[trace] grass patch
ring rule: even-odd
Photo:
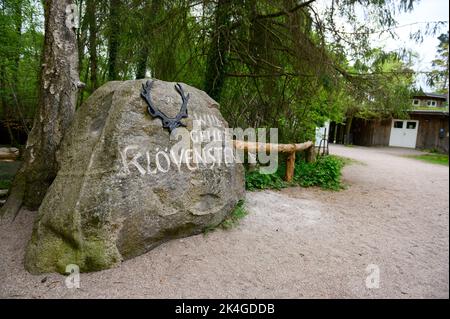
[[[238,225],[241,219],[245,217],[248,213],[244,206],[244,200],[240,200],[237,204],[234,209],[229,216],[222,221],[219,225],[209,227],[204,230],[204,235],[218,228],[221,228],[225,230],[228,230]]]
[[[423,149],[421,150],[425,153],[434,153],[446,155],[447,154],[442,153],[438,148],[431,148],[429,149]]]
[[[366,163],[350,158],[346,157],[333,155],[335,157],[341,160],[342,161],[344,166],[353,164],[362,165],[367,165]]]
[[[433,153],[433,154],[413,155],[408,157],[430,163],[443,165],[448,166],[449,164],[449,156],[445,154],[443,154]]]
[[[324,189],[335,190],[339,190],[344,188],[341,181],[341,172],[344,165],[357,161],[332,155],[318,157],[314,163],[308,163],[303,159],[299,157],[296,159],[293,182],[289,183],[285,182],[284,178],[286,167],[283,161],[278,166],[278,170],[272,174],[262,174],[258,171],[246,172],[246,189],[250,190],[267,189],[279,189],[291,186],[304,186],[302,187],[318,186]]]
[[[243,200],[240,200],[233,211],[219,226],[225,230],[230,229],[239,224],[240,220],[245,217],[248,213],[245,209]]]

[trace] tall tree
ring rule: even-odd
[[[141,31],[142,29],[142,37],[140,43],[140,49],[138,57],[136,75],[136,79],[140,79],[145,78],[147,69],[148,59],[150,52],[150,46],[153,42],[153,27],[155,24],[155,18],[158,18],[163,2],[159,0],[147,0],[145,4],[144,10],[142,10],[143,15],[142,24]]]
[[[118,79],[118,74],[117,65],[119,45],[119,38],[120,26],[119,22],[120,16],[120,0],[110,0],[109,5],[109,33],[108,56],[108,80],[112,81]]]
[[[96,7],[96,0],[87,0],[86,5],[86,18],[88,22],[89,35],[88,44],[89,57],[90,75],[90,91],[93,92],[98,86],[97,71],[98,67],[97,44],[97,39],[98,29],[96,17],[97,8]]]
[[[78,72],[78,57],[77,42],[75,30],[76,12],[71,10],[74,6],[74,0],[47,0],[44,4],[45,26],[45,34],[39,94],[39,108],[34,120],[33,127],[28,137],[22,166],[16,175],[6,204],[2,208],[0,215],[14,216],[22,205],[34,210],[38,208],[48,188],[56,176],[58,167],[55,154],[60,144],[62,138],[73,117],[75,111],[77,92],[81,85]]]
[[[24,1],[20,0],[13,1],[2,1],[1,9],[2,11],[2,17],[6,17],[5,11],[10,11],[10,16],[12,19],[12,27],[11,38],[7,40],[14,42],[9,44],[10,48],[7,55],[2,57],[4,60],[0,67],[0,90],[3,113],[8,134],[12,144],[16,143],[14,136],[11,129],[11,123],[13,119],[14,108],[12,107],[15,103],[18,108],[19,100],[19,94],[18,90],[20,57],[22,53],[22,37],[23,9]],[[8,80],[6,64],[10,67],[10,72],[11,76]],[[6,22],[2,20],[2,26],[3,32],[7,33],[7,25],[3,30],[3,23]]]
[[[13,81],[12,81],[15,88],[17,88],[18,79],[19,71],[19,66],[21,51],[21,44],[23,16],[22,8],[23,4],[23,1],[19,0],[17,0],[14,4],[14,25],[17,37],[17,41],[16,45],[18,46],[15,54],[14,61],[14,66],[12,74],[13,74]]]
[[[218,101],[220,98],[222,89],[224,84],[227,61],[227,52],[230,39],[231,6],[232,2],[231,0],[218,0],[215,10],[214,19],[214,27],[207,59],[205,78],[205,91],[214,99]]]
[[[434,69],[428,76],[428,83],[432,86],[438,91],[442,93],[447,94],[448,92],[449,78],[449,32],[440,35],[438,38],[440,42],[437,49],[437,54],[436,58],[432,61],[432,65]]]

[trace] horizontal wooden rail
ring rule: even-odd
[[[19,155],[19,150],[16,148],[0,148],[0,161],[12,161],[16,160]]]
[[[285,179],[287,182],[291,182],[293,178],[294,174],[295,162],[295,153],[299,151],[308,150],[307,160],[312,162],[314,155],[313,156],[314,149],[313,142],[309,141],[303,143],[295,144],[285,144],[263,143],[234,140],[233,143],[236,149],[242,150],[250,152],[262,151],[269,152],[288,153],[286,164],[286,170]]]
[[[304,143],[296,144],[278,144],[268,143],[248,142],[244,141],[234,140],[234,145],[236,149],[244,150],[247,151],[254,152],[259,150],[269,152],[290,153],[304,150],[310,148],[314,142],[308,141]]]

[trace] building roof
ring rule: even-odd
[[[427,97],[440,99],[447,100],[447,96],[448,97],[446,94],[432,93],[428,93],[422,92],[424,93],[420,93],[413,96],[416,97]]]

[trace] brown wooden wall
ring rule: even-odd
[[[411,119],[419,121],[418,133],[416,147],[420,149],[437,149],[442,152],[449,153],[449,117],[444,115],[435,115],[415,114],[411,114]],[[439,131],[441,127],[445,130],[443,138],[439,137]]]
[[[368,146],[388,146],[389,144],[390,133],[391,125],[391,120],[368,120],[356,118],[353,121],[351,130],[353,139],[353,144],[357,145]]]

